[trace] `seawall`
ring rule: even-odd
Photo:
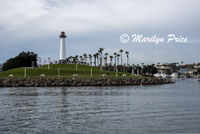
[[[172,83],[174,82],[169,79],[158,78],[150,77],[147,77],[143,78],[10,78],[0,79],[0,87],[52,87],[71,86],[116,86],[135,85],[148,85],[167,84]]]

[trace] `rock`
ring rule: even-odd
[[[9,74],[8,77],[14,77],[14,75],[13,74]]]
[[[149,78],[38,78],[14,78],[0,79],[0,87],[41,87],[64,86],[113,86],[132,85],[145,85],[160,84],[164,84],[173,83],[170,80],[161,78],[147,77]]]
[[[76,74],[73,74],[73,77],[78,77],[80,75]]]
[[[107,77],[107,74],[102,74],[102,77]]]
[[[19,81],[19,86],[22,87],[24,86],[24,81],[19,80],[21,81]]]
[[[121,76],[125,77],[128,75],[124,74]]]
[[[45,77],[46,75],[45,74],[41,74],[40,77]]]

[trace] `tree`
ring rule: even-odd
[[[83,56],[79,56],[81,63],[82,65],[84,63],[84,59]]]
[[[103,59],[102,61],[103,55],[102,56],[103,52],[104,49],[103,48],[99,48],[98,53],[99,51],[100,57],[100,64],[102,67]]]
[[[13,58],[8,59],[3,65],[2,68],[3,72],[4,71],[15,68],[22,67],[37,67],[37,54],[36,54],[33,52],[26,52],[22,51],[24,52],[19,53],[19,55]]]
[[[73,60],[75,61],[73,62],[77,64],[78,62],[78,57],[80,56],[76,55]]]
[[[84,62],[86,65],[87,63],[87,58],[88,58],[86,53],[83,54]]]
[[[129,52],[127,51],[125,52],[127,56],[127,67],[129,63]]]
[[[94,60],[94,64],[96,67],[97,55],[98,54],[93,54]]]
[[[119,53],[121,53],[121,65],[123,65],[123,63],[122,60],[123,62],[122,57],[123,49],[120,49]]]
[[[122,55],[118,54],[117,54],[117,65],[119,65],[119,57]]]
[[[90,66],[92,66],[92,56],[93,55],[89,54]]]
[[[184,62],[182,60],[181,62],[182,66]]]
[[[67,63],[70,63],[70,58],[72,57],[67,57],[66,60]]]
[[[116,60],[117,56],[117,53],[116,52],[113,54],[115,58],[115,67],[117,64],[117,58]]]
[[[108,53],[106,53],[104,54],[105,66],[107,66]]]
[[[113,56],[110,56],[110,64],[112,67],[112,62]]]
[[[144,65],[143,67],[143,71],[141,71],[145,74],[151,74],[152,75],[157,73],[157,69],[154,64],[150,65]]]
[[[99,53],[96,53],[97,62],[97,66],[99,66]]]

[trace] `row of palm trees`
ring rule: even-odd
[[[71,56],[66,59],[67,63],[71,63],[75,64],[76,63],[85,64],[89,64],[91,66],[109,66],[107,65],[114,66],[112,65],[116,66],[121,65],[128,66],[129,64],[129,52],[127,51],[125,51],[126,57],[127,59],[126,64],[123,64],[123,54],[124,50],[122,49],[119,50],[119,53],[115,52],[114,51],[113,55],[109,55],[106,51],[106,53],[103,53],[104,49],[103,48],[99,48],[99,49],[96,53],[92,54],[88,54],[84,53],[84,54],[80,56],[76,55],[77,56]],[[120,56],[121,58],[121,64],[120,61]],[[113,62],[113,58],[114,60],[114,65]],[[110,58],[110,63],[109,61]]]
[[[79,55],[73,56],[71,56],[66,59],[66,62],[69,64],[83,64],[93,66],[101,67],[105,70],[112,71],[127,72],[137,74],[155,74],[157,71],[154,64],[150,65],[146,65],[143,63],[141,63],[141,67],[139,64],[135,65],[134,64],[130,65],[129,64],[129,52],[127,51],[123,52],[125,51],[122,49],[119,50],[119,52],[114,52],[113,55],[109,55],[107,52],[103,53],[104,49],[103,48],[99,48],[99,49],[96,53],[92,54],[88,54],[84,53],[83,55],[77,56]],[[126,62],[127,63],[123,64],[123,54],[127,55],[126,56]],[[121,57],[121,61],[120,59]]]

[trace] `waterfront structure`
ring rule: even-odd
[[[199,66],[198,65],[192,64],[186,64],[184,65],[180,65],[179,68],[179,73],[186,76],[187,77],[193,77],[198,75],[200,73],[198,72]]]
[[[191,64],[179,65],[177,66],[175,65],[179,63],[166,63],[168,64],[158,65],[154,66],[157,68],[158,72],[158,74],[165,74],[170,75],[174,73],[176,73],[180,76],[179,77],[185,76],[183,77],[195,77],[199,75],[200,69],[200,64]]]
[[[66,52],[65,39],[66,37],[65,32],[61,32],[60,37],[60,55],[59,62],[61,63],[65,63],[66,61]]]
[[[159,73],[168,74],[172,74],[173,72],[177,72],[177,68],[176,64],[178,63],[166,63],[162,65],[157,65],[155,66],[157,69]]]

